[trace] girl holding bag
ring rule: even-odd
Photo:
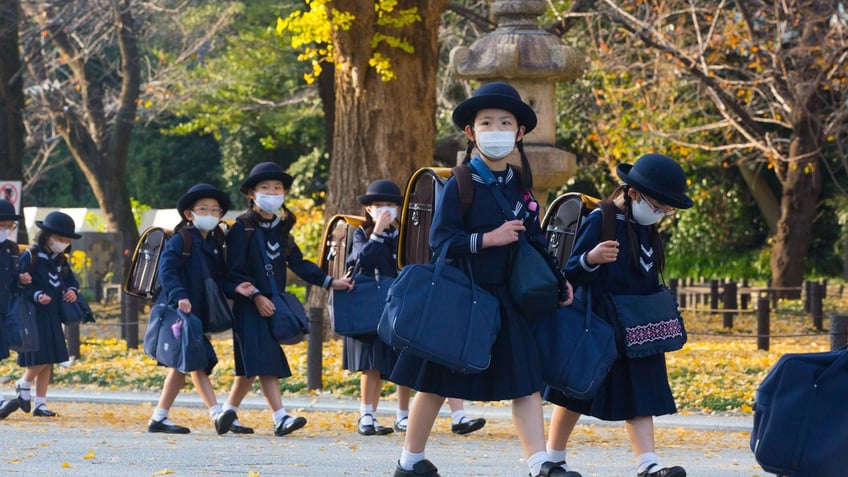
[[[235,416],[238,407],[258,376],[262,391],[272,412],[275,436],[284,436],[301,428],[306,424],[306,418],[290,416],[283,405],[278,380],[292,375],[284,352],[270,331],[269,320],[274,314],[275,307],[271,297],[273,290],[285,290],[288,267],[308,283],[328,289],[344,290],[353,288],[350,278],[334,279],[325,273],[315,264],[305,259],[290,233],[296,217],[282,205],[294,179],[273,161],[255,165],[239,190],[249,199],[249,210],[237,218],[227,236],[228,262],[228,278],[225,292],[234,299],[234,316],[233,337],[236,377],[223,411],[233,423],[230,430],[236,433],[252,433],[253,429],[241,425]],[[236,286],[247,281],[252,287],[247,297],[239,293]]]
[[[4,418],[18,408],[37,417],[54,417],[58,414],[47,407],[46,397],[53,364],[68,361],[69,357],[60,315],[60,300],[72,303],[76,301],[79,285],[70,268],[65,254],[72,240],[82,238],[75,231],[75,224],[72,218],[63,212],[55,211],[48,214],[43,221],[35,221],[36,226],[41,230],[37,236],[36,243],[20,257],[20,278],[31,274],[31,281],[23,287],[21,299],[30,300],[36,304],[36,323],[39,339],[37,351],[18,353],[17,364],[26,368],[23,376],[15,384],[16,399],[6,401],[0,409],[0,418]],[[35,384],[35,397],[33,402],[33,384]]]
[[[610,196],[616,212],[615,240],[600,241],[604,218],[600,208],[589,214],[580,226],[572,254],[566,265],[566,272],[581,293],[591,286],[592,308],[609,322],[615,323],[616,311],[605,297],[610,294],[649,295],[660,289],[660,276],[664,263],[663,249],[656,222],[678,210],[693,207],[693,202],[686,194],[687,179],[684,171],[673,159],[660,154],[647,154],[640,157],[635,164],[618,164],[617,173],[622,183]],[[544,397],[555,405],[551,421],[548,445],[549,458],[564,465],[568,440],[581,414],[587,414],[603,420],[623,420],[636,458],[637,477],[686,477],[686,472],[681,466],[665,467],[659,465],[654,445],[653,416],[676,413],[676,408],[668,380],[664,353],[638,358],[629,358],[621,352],[596,395],[589,401],[573,399],[552,388],[545,389]]]
[[[366,193],[357,197],[358,202],[365,206],[366,222],[355,231],[351,251],[347,258],[346,268],[370,275],[376,273],[384,277],[397,277],[398,226],[398,208],[404,200],[399,187],[390,180],[382,179],[372,182],[367,188]],[[375,417],[381,395],[383,382],[390,374],[397,358],[397,352],[379,339],[376,332],[371,336],[344,337],[342,368],[349,371],[361,373],[360,400],[360,416],[357,422],[358,432],[363,435],[384,435],[392,433],[393,428],[378,425]],[[468,418],[464,413],[462,400],[451,398],[449,402],[452,414],[452,432],[464,435],[480,429],[485,425],[485,418]],[[397,386],[398,407],[394,430],[405,432],[408,419],[411,390],[404,386]]]
[[[229,415],[225,415],[217,399],[209,377],[218,361],[215,351],[209,339],[208,323],[210,310],[206,310],[206,304],[202,270],[207,270],[210,277],[217,281],[222,280],[226,274],[224,247],[224,232],[219,226],[221,218],[230,207],[230,200],[227,194],[211,185],[202,183],[192,186],[177,202],[177,209],[182,220],[175,228],[175,233],[166,243],[160,258],[158,276],[162,289],[157,301],[177,308],[185,314],[192,314],[200,318],[204,331],[203,340],[207,364],[205,368],[190,371],[192,382],[207,408],[218,434],[226,433],[232,423]],[[170,367],[164,382],[158,403],[148,423],[148,433],[188,434],[191,429],[176,424],[168,418],[169,411],[185,382],[186,374]],[[237,292],[247,296],[250,292],[250,284],[244,283],[237,286]]]
[[[489,368],[475,374],[462,374],[423,359],[402,350],[390,380],[417,390],[410,413],[405,444],[394,473],[394,477],[439,477],[437,467],[424,457],[426,443],[445,396],[477,401],[511,400],[515,426],[525,453],[531,476],[578,477],[548,460],[545,448],[544,423],[540,393],[543,388],[539,352],[531,331],[531,317],[519,313],[508,289],[512,250],[521,232],[544,247],[545,240],[540,225],[537,209],[531,206],[532,174],[522,146],[523,137],[536,126],[537,118],[532,108],[521,100],[519,93],[511,85],[496,82],[483,85],[468,99],[457,106],[453,113],[453,123],[466,134],[469,142],[465,163],[469,162],[474,146],[480,153],[474,157],[495,179],[494,187],[499,187],[522,220],[505,220],[502,207],[489,184],[472,171],[473,198],[465,211],[461,205],[456,176],[448,180],[434,215],[430,233],[430,247],[437,251],[447,246],[447,256],[459,263],[465,262],[472,269],[476,284],[498,298],[501,325],[491,352]],[[562,304],[570,303],[570,287],[560,274],[559,279],[559,299]],[[508,164],[504,158],[517,148],[521,157],[522,168],[518,169]]]

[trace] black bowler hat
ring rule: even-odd
[[[691,198],[686,195],[687,182],[685,173],[680,165],[672,159],[662,154],[651,153],[641,156],[633,165],[624,163],[617,165],[617,174],[623,182],[657,200],[674,208],[683,209],[691,208],[694,204]]]
[[[375,181],[368,185],[366,193],[357,197],[358,202],[364,205],[369,205],[375,202],[390,202],[400,205],[403,201],[403,197],[399,188],[394,182],[386,179],[381,179]]]
[[[177,202],[177,209],[182,219],[184,215],[184,211],[191,208],[199,200],[203,198],[211,198],[217,200],[221,209],[223,214],[229,210],[231,204],[229,196],[223,191],[209,184],[203,183],[198,183],[191,187],[186,194],[179,198]]]
[[[495,108],[509,111],[516,116],[519,126],[525,126],[525,134],[531,131],[537,126],[537,118],[535,113],[529,105],[523,102],[517,90],[509,84],[501,82],[492,82],[484,85],[477,89],[472,96],[461,103],[453,110],[452,119],[454,123],[460,130],[464,130],[467,125],[472,125],[477,112],[483,109]]]
[[[286,190],[290,189],[293,181],[293,177],[283,171],[281,167],[276,163],[272,162],[263,162],[256,165],[252,168],[248,177],[243,183],[240,188],[240,192],[245,194],[260,182],[267,180],[278,180],[282,182]]]
[[[0,199],[0,220],[5,221],[17,221],[22,219],[22,216],[17,214],[16,213],[14,206],[10,201],[4,199]]]
[[[39,228],[48,233],[57,235],[68,238],[77,239],[81,238],[80,234],[75,233],[75,224],[73,219],[68,215],[59,211],[53,211],[48,214],[43,221],[35,221],[35,225]]]

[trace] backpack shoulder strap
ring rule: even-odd
[[[187,257],[190,256],[193,243],[193,240],[189,231],[184,228],[180,228],[178,232],[181,236],[183,240],[183,244],[182,253],[183,257]]]
[[[470,167],[466,164],[462,164],[452,168],[452,175],[456,178],[458,189],[461,208],[464,214],[468,210],[473,200],[473,185]]]
[[[602,214],[602,225],[600,241],[607,241],[615,239],[616,225],[616,219],[617,209],[611,201],[604,200],[599,202],[599,206]]]
[[[241,221],[244,225],[246,239],[245,243],[250,244],[253,234],[255,230],[258,225],[258,223],[249,211],[237,216],[237,220]]]
[[[35,246],[30,246],[27,250],[30,255],[30,266],[28,272],[33,274],[39,261],[38,251]]]

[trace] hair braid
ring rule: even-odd
[[[533,186],[533,178],[531,169],[529,161],[525,153],[524,148],[523,141],[516,141],[516,146],[520,154],[521,160],[522,175],[521,173],[522,186],[525,192],[532,190]]]

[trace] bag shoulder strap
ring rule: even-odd
[[[182,256],[186,257],[190,256],[193,244],[193,239],[190,232],[185,228],[179,228],[178,232],[182,238],[183,242],[182,252]]]
[[[599,205],[602,215],[602,224],[600,241],[602,242],[616,239],[615,238],[616,230],[616,221],[617,209],[611,201],[607,200],[599,201]]]
[[[468,164],[461,164],[451,169],[453,175],[456,179],[458,189],[461,208],[464,214],[469,208],[473,200],[473,183],[471,175],[471,170]]]

